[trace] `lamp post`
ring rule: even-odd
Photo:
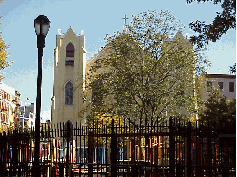
[[[42,15],[39,15],[34,21],[34,26],[37,37],[38,58],[38,68],[37,87],[37,91],[36,106],[36,110],[35,129],[35,141],[34,160],[34,172],[33,176],[38,177],[42,176],[41,175],[39,167],[39,163],[40,137],[40,121],[41,101],[41,95],[42,75],[42,63],[43,49],[45,46],[45,38],[49,30],[50,25],[50,21],[49,20],[46,16]]]

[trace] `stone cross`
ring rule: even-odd
[[[128,18],[126,16],[126,14],[124,18],[121,18],[125,20],[125,24],[126,26],[126,21]]]

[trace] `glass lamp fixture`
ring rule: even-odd
[[[46,36],[48,32],[50,27],[50,23],[49,19],[45,16],[43,15],[39,15],[34,21],[34,25],[35,31],[37,36],[41,35],[45,37],[46,37]]]

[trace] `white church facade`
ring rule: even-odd
[[[82,30],[81,35],[77,35],[70,27],[65,34],[61,34],[61,30],[58,30],[58,34],[56,36],[56,47],[54,50],[54,81],[52,101],[51,115],[53,124],[69,121],[73,123],[80,121],[85,123],[85,116],[78,114],[83,108],[83,83],[85,76],[86,53],[85,46],[85,37]]]

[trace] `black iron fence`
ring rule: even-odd
[[[196,176],[200,177],[207,176],[209,177],[214,176],[235,176],[236,172],[236,149],[235,126],[224,127],[216,129],[211,126],[200,121],[192,122],[182,122],[178,119],[170,118],[166,123],[159,124],[158,118],[147,122],[144,126],[140,123],[136,124],[132,121],[128,120],[113,120],[110,124],[106,122],[94,122],[87,126],[81,124],[68,122],[56,125],[45,125],[41,127],[40,138],[40,165],[41,176],[86,176],[90,177],[99,176],[147,177],[169,176],[186,177]],[[0,176],[32,176],[33,172],[34,150],[34,145],[35,139],[33,130],[26,132],[22,132],[15,130],[11,132],[0,133]]]

